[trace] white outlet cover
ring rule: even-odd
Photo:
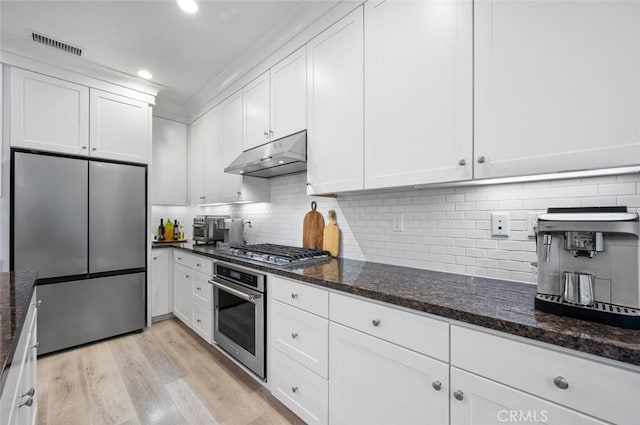
[[[491,232],[492,236],[509,236],[509,212],[492,212],[491,215]]]

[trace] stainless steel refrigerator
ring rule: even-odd
[[[11,269],[16,271],[27,270],[38,270],[38,298],[43,300],[38,312],[39,353],[42,354],[142,329],[145,325],[147,169],[143,166],[24,151],[13,150],[12,157]]]

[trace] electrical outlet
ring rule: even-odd
[[[403,214],[399,214],[393,217],[393,231],[396,232],[403,232],[404,230],[404,216]]]
[[[528,236],[533,237],[536,235],[537,223],[538,217],[538,213],[534,212],[528,212],[527,215],[527,226]]]
[[[491,214],[491,232],[492,236],[509,236],[509,212],[495,212]]]

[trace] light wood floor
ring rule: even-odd
[[[157,323],[143,332],[109,340],[47,356],[38,359],[38,425],[97,425],[101,424],[126,425],[165,424],[170,425],[225,424],[254,425],[303,423],[259,384],[214,348],[209,346],[177,320],[173,319]]]

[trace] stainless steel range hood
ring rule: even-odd
[[[307,169],[306,160],[306,130],[282,138],[244,152],[229,165],[224,170],[224,172],[249,176],[267,178],[304,171]]]

